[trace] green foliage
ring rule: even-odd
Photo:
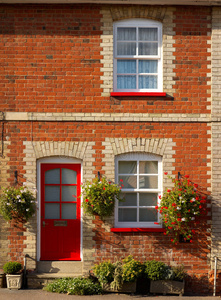
[[[162,280],[166,279],[166,278],[168,274],[168,266],[162,262],[154,260],[149,261],[145,262],[145,269],[144,271],[148,279],[149,278],[151,280]]]
[[[3,190],[3,192],[0,197],[0,213],[1,213],[5,220],[10,220],[14,219],[21,222],[27,222],[29,218],[31,218],[32,217],[34,213],[36,208],[35,206],[36,200],[34,196],[27,188],[22,186],[23,187],[9,187]]]
[[[94,273],[98,279],[101,284],[108,283],[112,282],[114,279],[115,265],[109,261],[108,261],[97,264],[96,264],[93,269]]]
[[[9,262],[7,262],[3,267],[4,273],[9,274],[17,274],[22,268],[22,267],[21,263],[13,261],[13,262],[11,261]]]
[[[115,203],[115,199],[121,201],[121,187],[108,181],[104,176],[100,181],[97,177],[93,182],[93,183],[88,182],[84,185],[82,187],[83,201],[82,205],[86,213],[90,215],[98,215],[102,217],[109,216],[113,214],[114,207]]]
[[[206,197],[200,194],[201,193],[197,190],[198,186],[197,184],[193,184],[189,179],[189,175],[185,175],[183,179],[173,179],[174,185],[173,189],[168,189],[163,195],[161,199],[160,205],[155,207],[161,214],[161,218],[163,222],[166,229],[166,234],[173,234],[172,242],[176,244],[179,239],[179,235],[183,235],[184,240],[188,240],[192,243],[193,234],[196,232],[193,228],[196,217],[202,214],[206,209],[206,208],[202,206],[206,203]]]
[[[46,291],[58,293],[65,293],[71,295],[94,295],[101,294],[102,290],[102,289],[99,283],[96,283],[92,281],[94,280],[87,278],[80,277],[76,278],[64,278],[56,280],[50,283],[44,288]]]
[[[143,265],[142,263],[138,261],[133,259],[133,258],[131,255],[129,256],[123,260],[123,266],[122,264],[123,273],[122,275],[123,281],[128,282],[132,282],[136,280],[143,272]]]
[[[184,279],[187,275],[187,273],[184,268],[184,265],[177,265],[179,266],[175,266],[171,268],[172,272],[173,272],[172,279],[173,280],[177,281],[181,281],[184,280]]]
[[[122,286],[123,282],[132,282],[136,280],[142,274],[143,270],[143,265],[141,262],[134,260],[132,256],[128,256],[128,257],[122,260],[115,263],[107,262],[102,262],[94,267],[93,270],[95,275],[98,279],[101,284],[110,283],[112,289],[118,289]]]

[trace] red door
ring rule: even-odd
[[[80,260],[80,188],[81,176],[80,171],[82,167],[78,164],[42,164],[41,167],[41,260]]]

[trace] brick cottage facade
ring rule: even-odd
[[[47,278],[54,277],[50,273],[67,273],[69,266],[75,275],[86,274],[95,263],[104,260],[115,261],[130,254],[141,261],[156,259],[171,265],[184,264],[189,276],[186,285],[186,293],[212,294],[214,257],[221,257],[220,189],[221,183],[220,166],[221,122],[220,96],[221,44],[221,8],[217,5],[211,6],[208,1],[203,1],[196,7],[192,1],[183,1],[180,6],[163,0],[154,6],[133,1],[127,4],[110,4],[111,1],[101,1],[95,4],[78,2],[67,4],[39,3],[25,4],[23,0],[18,4],[0,4],[0,127],[1,136],[0,149],[0,182],[2,187],[14,185],[15,171],[18,175],[18,183],[37,191],[38,208],[35,216],[25,225],[14,226],[0,217],[0,268],[8,260],[22,261],[27,254],[27,268],[29,272],[28,286],[37,286]],[[153,209],[143,205],[150,210],[149,216],[136,204],[129,207],[117,207],[115,214],[103,221],[83,214],[78,203],[56,203],[56,189],[49,185],[57,182],[44,179],[49,174],[56,179],[56,172],[77,172],[77,186],[96,177],[98,173],[117,183],[122,168],[130,168],[131,162],[157,165],[157,173],[148,179],[154,185],[158,182],[151,193],[146,191],[147,195],[159,195],[172,184],[165,173],[177,178],[178,173],[190,175],[191,180],[199,185],[208,196],[205,215],[201,217],[192,243],[179,243],[173,246],[170,236],[165,236],[162,227],[154,224]],[[75,234],[76,256],[59,258],[56,248],[72,235],[72,230],[64,234],[57,225],[53,232],[54,240],[49,239],[52,231],[43,232],[52,219],[59,219],[56,211],[62,209],[62,219],[72,219],[71,211],[77,207],[79,222]],[[129,188],[132,199],[136,195],[146,195]],[[135,59],[130,55],[137,46],[140,50]],[[132,28],[139,30],[139,39],[134,37]],[[217,281],[217,293],[221,293],[221,282]],[[154,32],[144,30],[157,28],[157,38]],[[150,36],[149,43],[145,34]],[[145,60],[141,59],[145,52]]]

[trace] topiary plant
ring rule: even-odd
[[[163,280],[167,278],[168,272],[168,266],[162,262],[154,260],[149,261],[145,262],[145,267],[144,272],[147,277],[151,280]]]
[[[13,262],[11,261],[9,262],[7,262],[3,267],[4,273],[9,274],[17,274],[20,270],[21,272],[22,267],[21,263],[13,261]]]

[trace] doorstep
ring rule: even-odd
[[[84,275],[83,274],[83,262],[75,261],[39,261],[41,262],[37,262],[37,270],[33,272],[28,272],[28,273],[26,277],[27,281],[27,287],[30,288],[41,289],[50,282],[56,279],[62,278],[66,278],[68,277],[73,278]]]

